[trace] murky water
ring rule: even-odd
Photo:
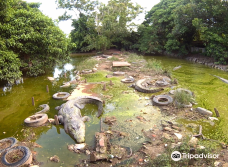
[[[25,118],[33,114],[39,110],[39,105],[47,103],[50,107],[48,114],[49,118],[53,118],[57,112],[54,108],[64,101],[52,99],[52,95],[57,92],[62,91],[70,92],[76,85],[66,88],[60,88],[63,82],[73,79],[74,75],[73,71],[77,68],[77,64],[84,59],[76,57],[69,63],[61,67],[56,67],[51,73],[44,76],[40,76],[35,78],[24,78],[24,84],[15,85],[11,92],[4,93],[0,89],[0,139],[12,136],[22,140],[27,137],[25,133],[35,133],[33,140],[42,146],[42,148],[36,148],[38,161],[43,162],[43,166],[56,166],[56,164],[48,161],[48,158],[54,155],[58,155],[61,161],[57,166],[73,166],[81,161],[79,160],[89,158],[86,155],[73,153],[67,150],[67,145],[75,143],[73,139],[65,133],[62,125],[57,126],[53,125],[46,127],[29,128],[24,126],[23,122]],[[194,92],[196,96],[197,106],[203,107],[212,111],[216,108],[220,111],[221,119],[213,124],[203,121],[193,122],[203,125],[203,134],[208,137],[228,142],[228,126],[226,122],[228,118],[226,115],[228,111],[227,101],[228,97],[228,85],[213,76],[215,74],[228,80],[228,74],[222,71],[209,68],[205,66],[188,62],[184,60],[171,58],[154,56],[154,58],[162,61],[163,66],[172,69],[176,66],[183,66],[179,70],[172,72],[174,78],[178,79],[180,87],[188,88]],[[106,104],[104,108],[104,113],[102,117],[109,115],[115,115],[118,120],[117,124],[112,128],[124,132],[128,135],[124,138],[114,138],[112,142],[126,147],[130,147],[136,150],[145,139],[141,131],[143,129],[147,130],[154,127],[160,120],[162,116],[160,112],[155,109],[151,106],[144,106],[151,101],[143,99],[151,94],[135,93],[132,88],[128,88],[128,85],[121,83],[119,78],[111,78],[115,86],[107,86],[108,91],[102,91],[102,84],[92,90],[97,93],[102,97],[106,94]],[[82,111],[82,115],[87,115],[91,117],[91,121],[86,123],[86,142],[90,147],[94,147],[94,134],[100,130],[100,121],[96,116],[97,109],[95,105],[87,105]],[[87,82],[95,82],[104,81],[108,82],[110,79],[105,78],[106,72],[99,72],[87,78]],[[57,80],[53,82],[47,80],[47,76],[53,76]],[[135,116],[143,116],[147,121],[139,121]],[[190,123],[194,121],[178,120],[182,123]],[[35,97],[35,106],[32,106],[32,97]],[[48,85],[50,92],[46,93],[46,85]],[[104,129],[108,129],[106,125],[102,125]],[[153,58],[147,56],[145,59]],[[143,100],[138,100],[140,96]],[[66,72],[67,79],[64,77]],[[110,99],[107,98],[109,95]]]

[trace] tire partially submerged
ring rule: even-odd
[[[4,152],[15,145],[17,143],[17,139],[12,137],[8,137],[10,138],[7,138],[0,140],[0,146],[2,143],[9,142],[10,142],[10,146],[6,147],[7,148],[0,149],[0,153],[3,153]]]
[[[55,93],[53,96],[54,99],[65,99],[71,95],[67,92],[57,92],[59,93]]]
[[[47,122],[48,118],[47,114],[35,114],[37,115],[33,115],[28,117],[24,120],[24,122],[27,126],[34,127],[42,125],[46,122]]]
[[[173,102],[173,98],[171,96],[165,95],[158,95],[153,98],[153,102],[157,105],[164,105],[162,106],[167,105]]]
[[[48,104],[43,104],[38,107],[44,108],[40,111],[35,113],[36,114],[38,114],[46,112],[49,110],[50,110],[50,108]]]
[[[2,162],[5,166],[16,167],[26,164],[31,164],[32,160],[32,156],[31,152],[28,147],[22,146],[16,146],[18,147],[14,147],[5,152],[2,157]],[[7,157],[7,155],[13,152],[14,151],[19,151],[23,152],[23,156],[19,161],[12,163],[8,162]]]
[[[137,91],[145,93],[155,93],[163,90],[165,89],[161,88],[149,89],[142,86],[142,83],[146,81],[148,79],[142,79],[140,80],[139,80],[136,82],[134,86]]]

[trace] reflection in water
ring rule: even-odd
[[[64,65],[64,70],[66,71],[70,71],[74,69],[74,66],[72,64],[68,63]]]
[[[57,68],[54,69],[53,77],[55,78],[59,78],[62,73],[62,70],[61,70]]]

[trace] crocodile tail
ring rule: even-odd
[[[97,117],[101,117],[99,116],[102,114],[103,110],[103,102],[100,98],[93,96],[81,96],[77,97],[74,101],[75,106],[79,108],[80,109],[84,108],[84,105],[87,104],[96,104],[98,107],[98,113]]]

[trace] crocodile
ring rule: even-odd
[[[92,96],[80,96],[76,98],[68,101],[60,106],[57,106],[55,109],[59,110],[58,113],[59,114],[54,116],[56,125],[58,125],[60,123],[64,125],[64,128],[65,132],[69,134],[72,138],[76,140],[77,143],[84,143],[85,141],[85,124],[84,122],[88,121],[91,119],[87,116],[84,116],[82,117],[80,109],[83,109],[85,105],[85,104],[92,103],[97,105],[98,107],[98,112],[97,117],[100,117],[103,111],[103,102],[100,98]]]

